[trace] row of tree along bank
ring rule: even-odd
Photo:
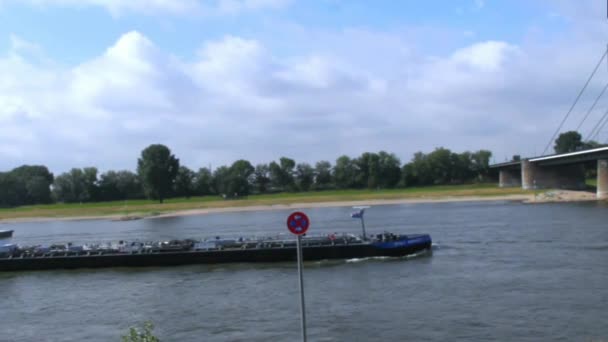
[[[395,154],[382,151],[377,153],[364,153],[356,158],[341,156],[332,164],[328,161],[320,161],[313,165],[306,163],[297,163],[292,159],[284,157],[266,164],[252,165],[248,160],[237,160],[229,166],[222,166],[212,171],[208,168],[199,168],[196,172],[181,164],[165,145],[151,145],[142,151],[137,163],[136,173],[127,170],[106,172],[99,175],[96,167],[76,168],[54,177],[45,166],[22,166],[0,174],[0,206],[7,207],[58,202],[70,203],[107,201],[150,198],[162,201],[167,198],[212,195],[228,198],[272,192],[289,192],[336,189],[389,189],[403,187],[483,181],[488,178],[491,151],[484,151],[456,153],[444,148],[438,148],[427,154],[418,151],[410,162],[403,165]]]

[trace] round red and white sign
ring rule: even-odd
[[[301,235],[306,233],[309,227],[310,223],[309,219],[305,213],[299,212],[294,212],[288,216],[287,221],[287,227],[291,233],[297,235]]]

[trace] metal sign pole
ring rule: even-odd
[[[365,228],[364,217],[363,218],[363,214],[362,212],[361,219],[362,228],[363,236],[363,240],[367,240]]]
[[[302,264],[302,252],[301,239],[301,235],[297,235],[297,255],[298,263],[299,285],[300,297],[301,319],[302,337],[302,341],[307,342],[306,325],[305,302],[304,297],[303,277],[302,272],[303,265]]]
[[[307,342],[306,331],[306,324],[305,305],[304,294],[303,277],[302,273],[303,263],[301,235],[306,233],[310,225],[310,221],[306,214],[302,212],[294,212],[287,217],[287,227],[289,231],[297,236],[297,261],[298,265],[299,287],[300,297],[301,319],[302,341]]]

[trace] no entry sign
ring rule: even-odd
[[[309,219],[305,213],[299,212],[294,212],[288,216],[287,223],[287,227],[291,233],[297,235],[301,235],[306,233],[309,227],[310,223]]]

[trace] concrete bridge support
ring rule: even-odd
[[[597,162],[597,199],[604,199],[608,198],[608,159],[599,159]]]
[[[522,186],[521,170],[517,169],[500,169],[499,172],[499,187],[503,188],[508,187],[518,187]]]
[[[525,189],[542,189],[549,188],[564,189],[581,190],[586,188],[584,166],[580,164],[541,166],[524,159],[521,164],[522,180],[522,187]]]
[[[537,171],[537,165],[533,164],[528,160],[521,160],[521,170],[522,188],[526,190],[535,189],[537,188],[535,179]]]

